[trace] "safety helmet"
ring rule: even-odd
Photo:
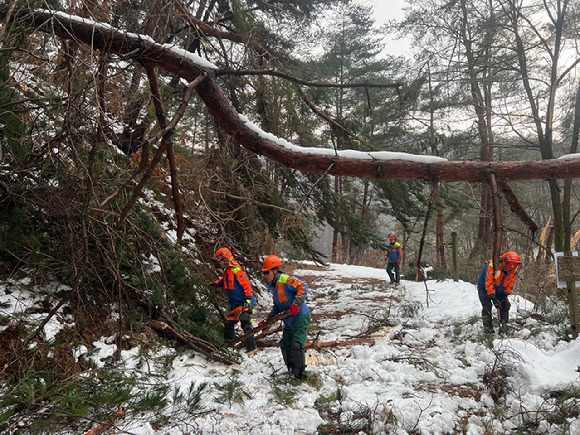
[[[517,270],[517,269],[521,263],[521,261],[520,257],[516,252],[511,251],[504,253],[500,258],[500,262],[502,262],[505,264],[505,268],[509,271],[513,271]]]
[[[270,255],[264,258],[262,271],[267,271],[273,268],[278,267],[282,265],[282,263],[278,256],[274,255]]]
[[[390,241],[392,239],[396,240],[396,238],[395,234],[390,234],[389,237]]]
[[[217,251],[216,251],[215,255],[217,258],[217,260],[221,262],[224,259],[228,260],[228,262],[233,260],[233,256],[230,250],[229,249],[224,247],[225,248],[221,248]]]

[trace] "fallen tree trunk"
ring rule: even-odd
[[[341,341],[337,340],[328,342],[323,342],[317,341],[309,342],[305,344],[305,350],[310,348],[318,350],[324,348],[339,347],[356,345],[363,344],[368,344],[374,347],[375,343],[375,339],[365,338],[361,338],[357,339],[347,340]]]
[[[255,339],[256,341],[261,339],[267,336],[280,332],[282,332],[284,328],[285,327],[281,326],[273,329],[269,329],[256,334]],[[239,350],[237,349],[241,349],[244,345],[243,341],[234,345],[234,349]],[[257,346],[260,347],[260,345]]]

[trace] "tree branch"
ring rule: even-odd
[[[465,181],[469,182],[488,181],[490,174],[495,174],[496,178],[505,180],[562,179],[580,177],[580,158],[512,162],[448,161],[433,157],[419,161],[417,156],[400,153],[340,151],[336,154],[333,149],[303,148],[296,146],[263,131],[236,112],[215,79],[215,67],[205,60],[182,49],[156,43],[143,36],[120,32],[109,26],[59,12],[41,10],[15,14],[12,20],[20,20],[30,27],[41,29],[48,22],[52,23],[52,31],[57,35],[68,39],[73,38],[88,44],[94,49],[105,50],[122,55],[138,51],[138,56],[150,63],[177,75],[190,82],[203,73],[207,73],[207,78],[195,89],[218,124],[238,143],[249,150],[288,167],[305,172],[324,173],[333,164],[329,174],[366,178],[389,179],[414,179],[432,182]]]
[[[365,82],[361,83],[340,83],[318,82],[312,82],[297,78],[291,75],[274,69],[258,70],[240,70],[218,69],[215,72],[217,77],[225,75],[240,76],[252,75],[253,76],[267,75],[272,76],[279,77],[291,82],[310,87],[327,88],[395,88],[399,88],[404,85],[401,83],[390,83],[386,84],[376,83],[369,83]]]

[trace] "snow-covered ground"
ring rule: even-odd
[[[316,339],[323,343],[361,338],[374,339],[374,343],[308,349],[307,356],[309,380],[299,384],[287,374],[278,348],[266,347],[250,357],[244,353],[239,365],[222,365],[193,352],[178,353],[169,347],[160,349],[145,357],[137,348],[121,352],[126,371],[168,383],[185,396],[198,391],[199,401],[193,410],[182,406],[168,406],[164,419],[159,413],[134,415],[129,408],[125,418],[116,422],[119,433],[144,434],[308,434],[327,433],[406,434],[481,434],[518,433],[579,433],[580,339],[565,342],[557,337],[558,326],[545,325],[532,318],[533,304],[516,294],[512,298],[510,330],[507,335],[488,338],[482,334],[480,316],[481,308],[474,285],[463,282],[416,282],[403,280],[399,287],[387,287],[384,269],[333,264],[323,268],[306,263],[291,273],[310,287],[307,303],[314,313],[308,341]],[[110,338],[97,342],[87,355],[99,366],[113,354],[115,341]],[[271,303],[264,291],[258,305],[257,321],[267,315]],[[19,300],[14,293],[0,297],[0,302]],[[53,321],[45,328],[46,336],[55,334],[55,325]],[[566,392],[577,391],[566,403]],[[558,417],[566,408],[569,414]],[[79,355],[90,350],[78,349]],[[169,366],[160,361],[171,361]]]

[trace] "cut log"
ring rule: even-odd
[[[323,342],[317,341],[309,342],[305,344],[305,349],[314,349],[319,350],[323,348],[340,347],[357,345],[362,344],[368,344],[374,347],[375,343],[375,339],[365,338],[360,338],[358,339],[347,340],[341,341],[337,340],[328,342]]]
[[[235,348],[242,347],[238,345],[253,334],[260,333],[260,337],[272,334],[278,330],[270,331],[263,331],[267,328],[278,321],[290,316],[291,312],[287,310],[271,318],[261,325],[254,327],[253,329],[231,341],[230,345]]]

